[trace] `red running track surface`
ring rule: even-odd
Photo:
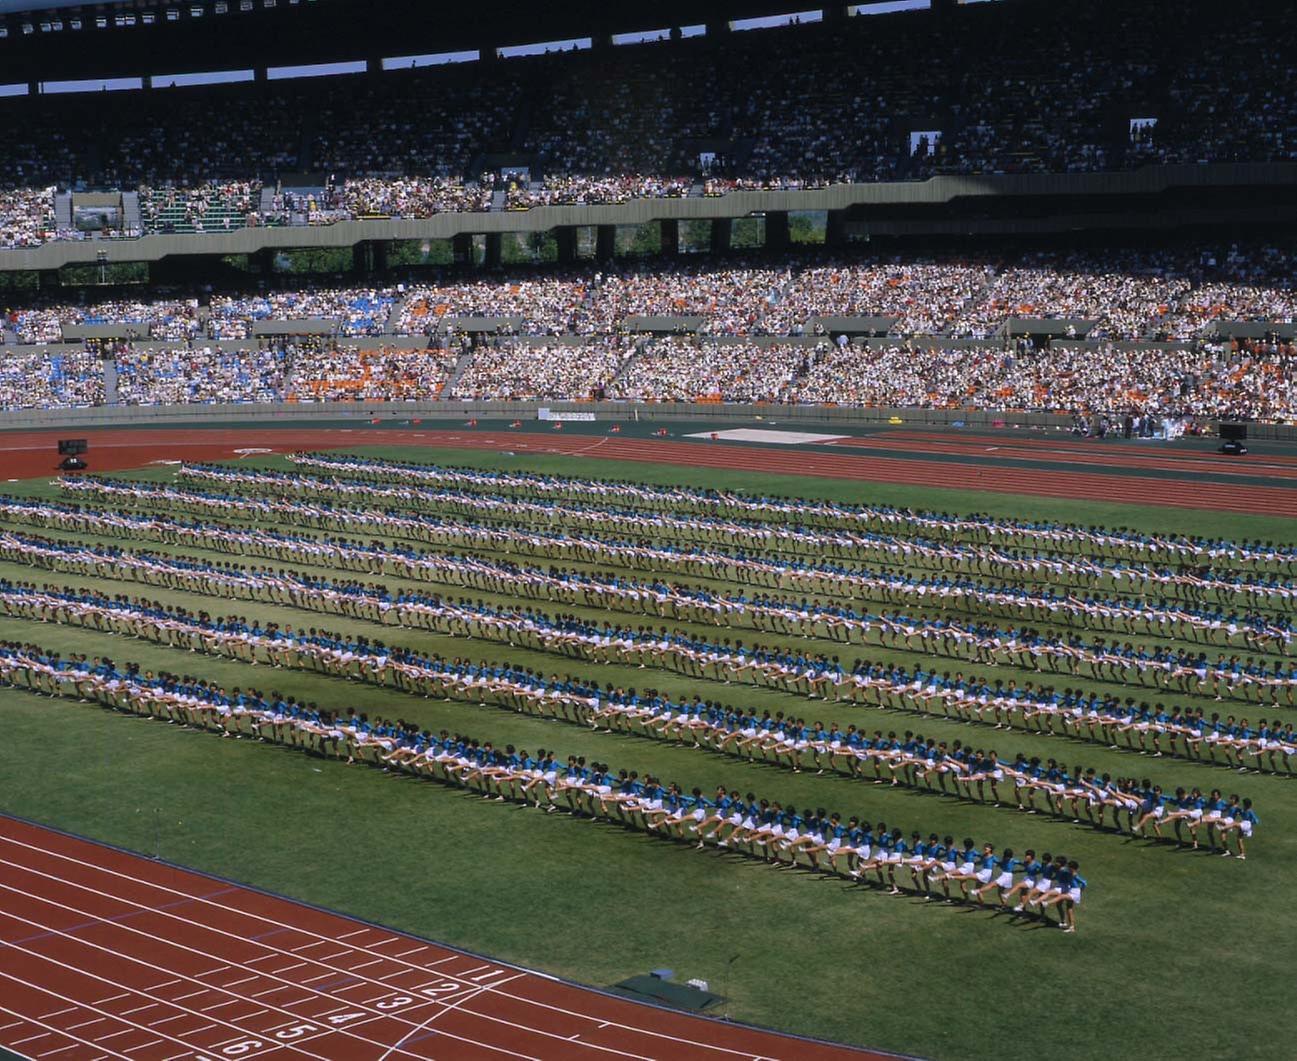
[[[975,438],[925,437],[895,438],[889,434],[841,439],[828,445],[859,449],[894,450],[900,441],[908,452],[955,455],[993,459],[1155,470],[1193,475],[1203,471],[1219,476],[1269,477],[1279,479],[1297,479],[1297,459],[1280,456],[1256,456],[1240,462],[1222,460],[1220,454],[1185,450],[1141,451],[1133,446],[1092,444],[1088,446],[1061,444],[1043,439],[1020,438],[998,439],[986,436]]]
[[[643,1005],[487,959],[0,815],[0,1044],[28,1058],[167,1061],[249,1061],[253,1058],[373,1059],[662,1058],[716,1061],[778,1057],[821,1061],[891,1057]]]
[[[1038,447],[1045,452],[1068,452],[1088,455],[1094,461],[1106,463],[1113,454],[1129,454],[1149,459],[1194,460],[1220,465],[1220,455],[1213,450],[1197,448],[1191,449],[1169,446],[1157,440],[1127,440],[1103,442],[1096,439],[1084,439],[1062,433],[1048,433],[1005,429],[993,432],[956,430],[921,431],[916,429],[890,428],[868,436],[881,441],[912,441],[959,442],[966,446],[1015,446]],[[1297,456],[1267,454],[1256,459],[1266,467],[1277,466],[1297,467]]]
[[[298,429],[249,427],[240,429],[128,430],[85,431],[94,472],[141,467],[156,459],[223,460],[238,456],[240,449],[257,448],[283,452],[299,449],[343,449],[377,445],[411,445],[566,455],[802,476],[810,476],[1099,501],[1297,517],[1297,488],[1202,482],[1191,476],[1108,475],[1100,471],[1047,470],[874,456],[788,446],[761,446],[525,431],[408,429],[367,427]],[[0,436],[0,475],[17,479],[54,473],[54,444],[60,432],[8,432]],[[1095,466],[1101,469],[1106,453],[1096,451]]]

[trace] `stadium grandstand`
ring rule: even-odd
[[[806,1059],[1290,1059],[1287,998],[1297,746],[1297,7],[1288,0],[656,0],[652,3],[383,0],[0,0],[0,798],[0,1054],[30,1061],[471,1058]]]
[[[351,4],[125,6],[88,18],[49,10],[7,13],[0,49],[13,57],[0,111],[11,130],[0,166],[0,275],[7,281],[8,409],[359,398],[621,400],[1024,411],[1085,420],[1088,431],[1129,413],[1197,432],[1219,417],[1281,423],[1291,418],[1292,255],[1280,229],[1293,221],[1297,134],[1287,65],[1296,27],[1286,6],[1253,0],[1232,11],[1214,3],[876,3],[789,12],[719,6],[618,14],[573,5],[548,18],[511,9],[496,40],[450,15],[432,32],[401,6],[358,20]],[[293,330],[336,352],[346,387],[319,377]],[[391,385],[355,382],[376,356],[403,362]],[[170,74],[156,69],[157,54],[186,56]],[[220,55],[229,69],[185,70]],[[1148,374],[1125,387],[1127,368]]]

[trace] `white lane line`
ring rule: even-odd
[[[126,880],[142,885],[154,891],[185,898],[197,905],[210,906],[226,914],[234,913],[246,919],[289,931],[318,936],[320,944],[336,942],[333,937],[230,905],[141,878],[82,859],[7,836],[0,835],[0,841],[49,857],[83,867],[103,875]],[[669,1042],[689,1045],[720,1054],[747,1057],[747,1052],[655,1031],[647,1027],[617,1024],[626,1030]],[[593,1022],[594,1018],[565,1006],[542,1002],[519,995],[501,993],[503,997],[537,1008]],[[559,1038],[536,1027],[502,1019],[487,1013],[476,1013],[481,1018],[544,1036]],[[423,968],[466,957],[459,954],[452,954],[419,967],[410,962],[412,968]],[[407,942],[409,937],[394,936],[366,946],[370,950],[385,943]],[[164,916],[189,924],[198,924],[166,911]],[[9,864],[49,878],[53,876],[18,864]],[[103,896],[110,894],[82,885],[76,885],[81,889]],[[219,931],[226,935],[234,935],[204,925],[210,931]],[[600,1048],[611,1053],[621,1053],[611,1048]],[[438,1031],[442,1035],[451,1035],[444,1031]],[[453,979],[457,974],[446,974]],[[516,978],[526,975],[520,972]],[[491,991],[501,985],[493,985]]]
[[[73,1041],[73,1045],[81,1047],[89,1047],[94,1048],[93,1042],[82,1037],[70,1034],[72,1029],[60,1029],[52,1025],[45,1024],[40,1018],[32,1018],[24,1017],[5,1007],[0,1007],[0,1013],[21,1018],[2,1027],[9,1028],[24,1023],[28,1023],[43,1027],[53,1034]],[[124,1059],[126,1055],[110,1052],[108,1056],[115,1056]],[[74,1006],[70,1009],[79,1009],[79,1006]],[[49,1051],[46,1053],[53,1053],[57,1051]],[[45,993],[42,989],[38,989]]]
[[[91,913],[40,895],[33,895],[10,885],[0,884],[0,890],[12,892],[48,905],[71,911],[83,916],[92,917]],[[319,997],[328,998],[336,997],[315,989],[304,989],[298,984],[284,986],[294,986],[301,990],[306,990],[310,992],[300,999],[278,1003],[275,1008],[285,1011],[285,1015],[289,1017],[297,1017],[298,1015],[288,1011],[289,1007],[300,1006],[312,1001]],[[477,1014],[481,1019],[493,1022],[506,1024],[512,1027],[527,1031],[535,1035],[547,1038],[560,1038],[552,1033],[526,1025],[519,1024],[496,1017],[490,1014]],[[122,957],[136,964],[159,971],[158,967],[146,961],[101,945],[78,939],[80,945]],[[440,1032],[445,1036],[469,1042],[497,1053],[501,1053],[521,1057],[526,1056],[496,1045],[473,1039],[467,1039],[450,1032]],[[398,1013],[389,1013],[382,1011],[374,1012],[379,1008],[363,1002],[357,1004],[363,1007],[375,1017],[384,1016],[390,1016],[397,1019],[403,1024],[414,1026],[418,1026],[413,1019],[400,1017]],[[88,886],[71,882],[60,882],[78,890],[109,897],[128,905],[138,906],[148,909],[141,904],[115,896],[108,896],[107,893],[98,892]],[[161,911],[157,911],[167,917],[185,924],[196,925],[213,932],[220,931],[179,916]],[[172,1005],[186,998],[205,993],[214,993],[220,991],[217,987],[202,984],[202,990],[173,1000],[169,1000]],[[67,934],[21,917],[5,914],[22,923],[46,929],[63,936]],[[50,875],[41,871],[19,866],[0,859],[0,864],[13,865],[33,875],[47,877],[58,880]],[[114,926],[132,935],[152,936],[142,930],[119,924]],[[204,953],[194,948],[172,941],[168,941],[168,945],[180,950],[189,951],[195,953]],[[380,998],[387,997],[388,985],[378,983],[371,980],[369,986],[381,986],[385,987],[385,993],[375,997]],[[421,1005],[432,1005],[439,1004],[435,998],[431,998],[419,1001]],[[336,1029],[367,1042],[371,1041],[348,1031],[346,1029]],[[335,973],[347,974],[347,970],[340,967],[332,967]],[[296,967],[304,967],[312,963],[308,960],[298,963]],[[609,1047],[606,1052],[616,1054],[621,1052]],[[325,939],[317,942],[323,944],[333,942]],[[254,999],[260,997],[260,993],[249,996]],[[221,932],[226,936],[234,934]],[[362,977],[361,982],[361,986],[365,985]],[[208,954],[208,958],[216,956]],[[97,979],[104,979],[101,977],[93,977]],[[421,945],[421,949],[428,949]],[[290,1044],[290,1048],[297,1048]],[[386,1044],[373,1044],[382,1046]]]
[[[39,922],[5,911],[0,916],[75,942],[88,949],[104,952],[158,972],[157,967],[146,961],[123,954]],[[108,982],[108,978],[15,943],[8,943],[13,951],[28,955],[34,960],[75,973],[88,980]],[[100,1022],[107,1022],[108,1017],[115,1022],[146,1033],[156,1034],[160,1022],[153,1021],[146,1025],[115,1014],[97,1009],[97,1004],[82,1004],[81,1008],[102,1014],[96,1019],[73,1027],[81,1027]],[[28,987],[65,1002],[72,1003],[73,999],[42,985],[0,970],[0,977]],[[188,1016],[201,1016],[189,1007],[181,1007],[172,1001],[167,1004],[174,1008],[185,1009]],[[315,1057],[321,1056],[289,1043],[290,1049]],[[246,1035],[247,1031],[227,1022],[221,1022],[240,1035]],[[191,1029],[186,1034],[191,1036],[200,1030],[207,1030],[221,1025],[213,1023],[196,1030]],[[190,1045],[180,1038],[164,1033],[165,1038],[182,1045]],[[37,896],[27,896],[55,906],[63,905]],[[0,885],[5,890],[25,894],[6,885]],[[115,997],[130,997],[130,992]],[[85,911],[73,911],[87,916]],[[204,986],[203,993],[212,990]],[[383,1044],[372,1043],[378,1047]]]
[[[134,1027],[129,1027],[118,1031],[99,1036],[95,1040],[96,1043],[101,1043],[110,1039],[129,1034],[134,1034],[138,1029]]]

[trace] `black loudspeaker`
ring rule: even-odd
[[[1219,436],[1222,442],[1218,452],[1224,455],[1239,456],[1247,454],[1248,450],[1245,444],[1248,434],[1248,428],[1246,424],[1240,423],[1220,423],[1219,428]]]
[[[58,441],[58,454],[64,458],[58,466],[60,471],[82,471],[88,469],[88,465],[80,456],[88,451],[88,439],[64,439]]]

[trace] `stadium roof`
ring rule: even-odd
[[[735,21],[799,14],[804,22],[856,7],[879,11],[955,4],[964,0],[867,0],[854,4],[817,4],[811,0],[658,0],[637,4],[610,4],[605,0],[567,0],[559,6],[527,0],[478,0],[468,3],[439,0],[134,0],[115,3],[73,5],[57,0],[0,0],[0,81],[35,81],[61,76],[149,75],[166,55],[166,73],[346,61],[474,50],[485,52],[501,47],[669,31],[706,26],[714,30]],[[1036,0],[999,0],[1004,4]]]

